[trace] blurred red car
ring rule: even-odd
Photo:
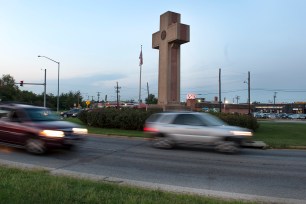
[[[37,154],[45,153],[47,150],[57,148],[63,148],[68,149],[77,145],[83,140],[83,136],[88,132],[86,128],[83,128],[76,124],[62,120],[50,110],[46,108],[21,104],[11,103],[9,104],[0,104],[0,143],[11,146],[24,148],[29,152]]]

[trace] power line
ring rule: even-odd
[[[300,89],[291,89],[293,90],[287,89],[269,89],[259,88],[255,88],[251,90],[258,91],[263,91],[278,92],[290,92],[294,93],[295,92],[297,93],[302,92],[300,93],[306,92],[306,90]]]

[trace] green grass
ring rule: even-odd
[[[185,204],[202,203],[210,204],[227,203],[231,204],[246,203],[248,202],[229,200],[229,201],[201,196],[186,194],[178,194],[160,191],[161,190],[150,190],[97,181],[92,181],[61,176],[50,175],[48,171],[44,170],[21,170],[4,166],[0,166],[0,176],[1,180],[0,185],[0,203],[39,203],[50,204],[59,203],[63,204],[68,203],[91,203],[89,204],[102,203],[116,204],[119,203],[136,204],[146,203],[144,204],[156,203],[160,204],[165,203]]]
[[[296,123],[289,123],[267,122],[260,122],[260,126],[259,128],[255,133],[254,140],[258,140],[263,141],[271,147],[274,148],[297,148],[305,146],[306,148],[306,124]]]

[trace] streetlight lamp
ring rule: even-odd
[[[43,57],[58,64],[58,82],[57,97],[57,112],[59,112],[59,78],[60,66],[60,62],[58,62],[48,57],[44,56],[37,55],[39,56],[37,57]]]

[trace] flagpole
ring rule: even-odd
[[[140,65],[140,76],[139,89],[139,105],[141,102],[141,75],[142,69],[142,65]]]
[[[140,60],[139,67],[140,65],[140,73],[139,88],[139,104],[141,104],[141,78],[142,66],[143,62],[142,55],[142,44],[141,46],[141,50],[139,58]]]

